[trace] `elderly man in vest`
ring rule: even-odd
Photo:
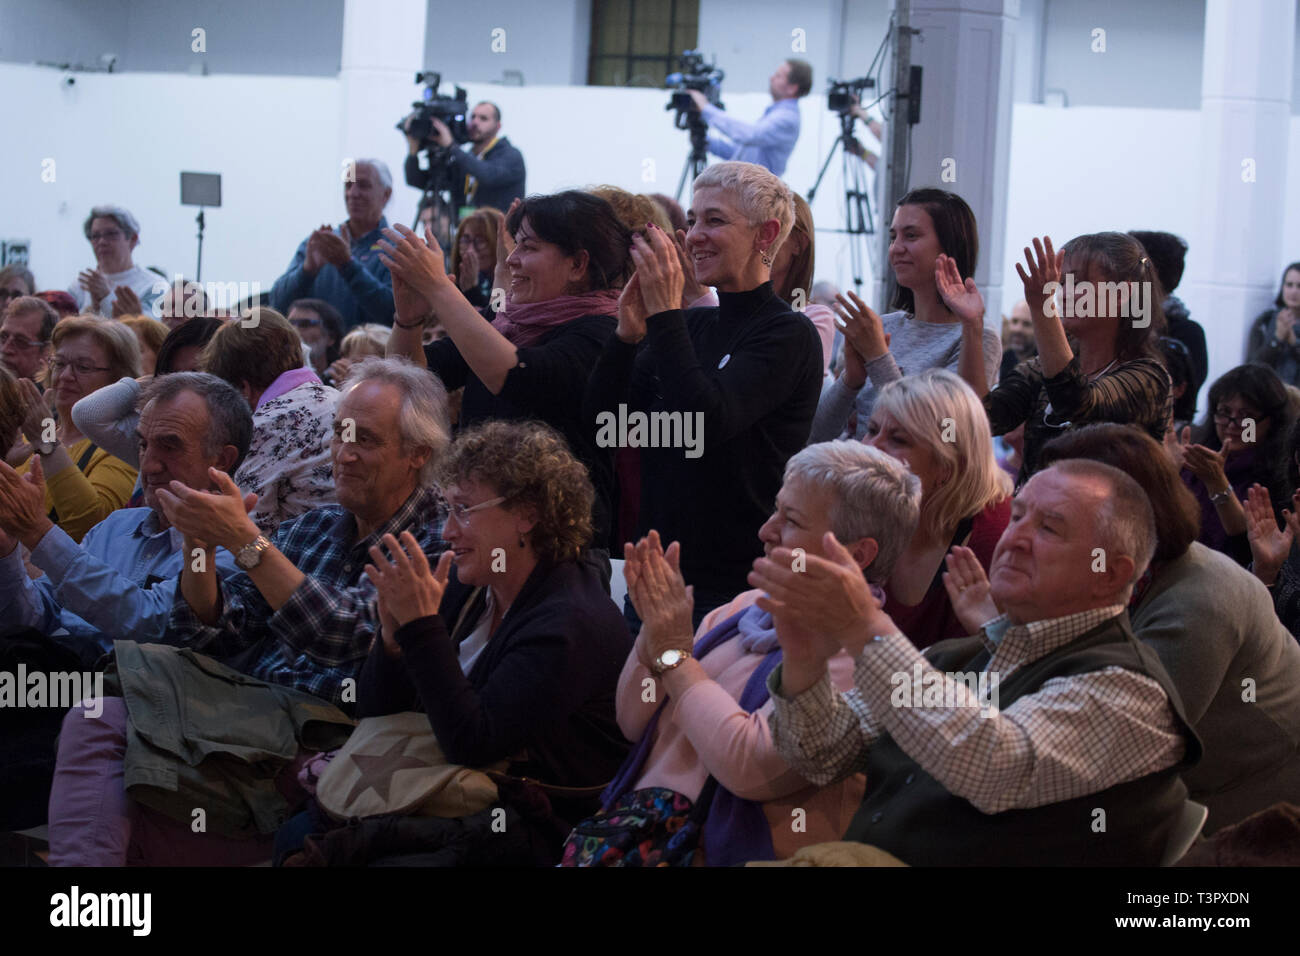
[[[771,728],[781,752],[802,775],[822,785],[865,769],[868,789],[845,838],[879,847],[910,865],[1153,865],[1160,862],[1187,797],[1179,773],[1200,758],[1200,744],[1184,717],[1175,689],[1154,654],[1134,639],[1125,609],[1134,583],[1147,567],[1156,543],[1154,519],[1144,492],[1129,476],[1107,465],[1071,459],[1038,473],[1021,489],[991,563],[989,591],[1004,615],[986,623],[977,636],[945,641],[919,653],[882,610],[837,544],[826,551],[834,560],[776,552],[756,562],[750,583],[766,590],[785,658],[770,680],[775,710]],[[856,658],[854,690],[835,694],[827,678],[826,661],[841,647]]]

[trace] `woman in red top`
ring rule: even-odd
[[[944,639],[968,634],[953,610],[942,580],[945,556],[954,545],[970,548],[987,571],[995,546],[1009,520],[1012,482],[995,460],[987,417],[976,394],[957,374],[936,368],[892,382],[880,390],[863,441],[905,462],[923,483],[920,517],[915,534],[895,566],[885,589],[888,599],[883,609],[920,649]]]

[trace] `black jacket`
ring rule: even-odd
[[[456,638],[469,636],[480,616],[473,606],[456,629],[467,601],[482,605],[482,591],[459,582],[453,571],[438,615],[411,621],[394,635],[403,654],[393,659],[377,641],[363,667],[358,690],[358,714],[363,717],[423,709],[449,761],[479,768],[509,758],[511,773],[560,787],[589,787],[608,784],[626,756],[628,745],[617,725],[614,707],[617,681],[632,644],[627,625],[604,588],[599,569],[589,560],[537,566],[467,675],[460,668]]]
[[[482,157],[476,157],[471,152],[458,148],[450,150],[452,207],[456,209],[468,205],[478,208],[492,207],[505,212],[516,197],[522,199],[525,193],[526,171],[522,153],[502,136]],[[404,169],[407,185],[423,190],[429,187],[431,175],[429,171],[420,169],[418,154],[407,156]],[[473,176],[477,182],[477,189],[470,200],[466,199],[466,176]]]

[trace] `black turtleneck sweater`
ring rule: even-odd
[[[662,312],[647,319],[647,338],[638,346],[629,345],[611,335],[587,385],[584,419],[597,428],[602,411],[617,415],[620,403],[631,411],[702,413],[703,443],[701,456],[688,459],[684,448],[641,448],[641,503],[638,534],[657,529],[665,543],[680,541],[685,581],[718,603],[747,588],[746,575],[762,548],[756,533],[770,515],[787,460],[807,442],[823,376],[820,339],[810,321],[778,298],[769,282],[744,293],[719,293],[720,307]]]

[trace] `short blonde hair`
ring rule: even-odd
[[[633,234],[644,235],[647,223],[652,222],[670,236],[675,235],[672,224],[663,208],[649,196],[634,194],[613,185],[599,185],[588,188],[588,192],[603,199],[609,203],[622,223]]]
[[[780,230],[776,239],[767,251],[774,256],[791,231],[795,217],[793,193],[789,186],[764,167],[752,163],[729,161],[708,166],[694,181],[693,190],[704,188],[719,188],[733,193],[737,204],[751,226],[756,227],[767,220],[776,219],[780,224]]]
[[[340,356],[354,361],[369,356],[384,357],[392,328],[375,323],[366,323],[351,330],[342,340],[340,347]]]
[[[931,538],[949,535],[959,523],[1012,494],[1011,477],[999,467],[994,455],[989,424],[984,407],[974,392],[959,376],[943,368],[932,368],[887,384],[881,389],[872,409],[888,413],[919,443],[947,468],[951,476],[941,487],[931,488],[922,502],[920,524]]]
[[[81,335],[89,335],[104,349],[108,365],[114,381],[125,377],[138,378],[141,373],[141,351],[135,333],[121,322],[94,315],[82,314],[65,318],[56,325],[52,337],[53,350],[57,351],[63,341]]]

